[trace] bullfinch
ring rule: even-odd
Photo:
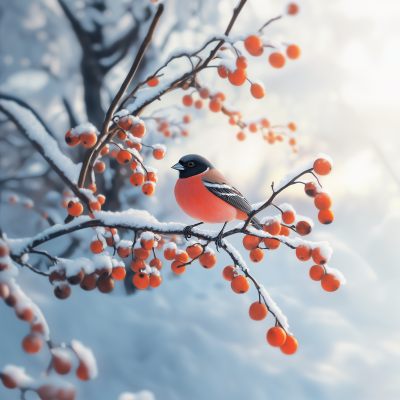
[[[224,176],[206,159],[200,155],[190,154],[181,158],[172,168],[179,171],[179,178],[175,186],[174,192],[177,203],[186,214],[195,219],[202,222],[193,225],[187,226],[184,231],[184,235],[186,239],[191,238],[191,229],[203,223],[225,223],[218,237],[216,243],[217,249],[221,246],[222,234],[227,223],[236,219],[241,220],[247,220],[252,209],[249,203],[238,190],[234,188]],[[252,222],[255,228],[262,230],[262,226],[256,218],[252,218]]]

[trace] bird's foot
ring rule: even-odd
[[[219,252],[219,248],[222,248],[223,247],[222,240],[222,236],[223,232],[220,232],[217,237],[215,241],[216,250]]]
[[[183,233],[185,239],[188,240],[191,238],[192,231],[191,230],[193,227],[193,225],[189,225],[184,228]]]
[[[185,239],[188,240],[192,237],[192,228],[196,227],[197,226],[203,224],[203,222],[201,222],[196,224],[187,226],[183,229],[183,234]]]

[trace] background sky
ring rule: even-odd
[[[290,202],[299,214],[306,215],[317,221],[309,240],[328,240],[334,251],[329,266],[342,270],[348,282],[335,293],[327,293],[307,276],[311,262],[300,263],[288,247],[267,253],[261,263],[248,266],[256,279],[263,283],[288,319],[292,331],[300,344],[295,356],[286,356],[266,343],[265,334],[274,321],[270,316],[263,322],[254,322],[248,316],[248,306],[258,298],[254,289],[243,295],[236,295],[222,278],[221,271],[230,262],[224,254],[218,255],[218,265],[208,272],[193,264],[183,276],[175,277],[164,267],[164,281],[160,288],[126,297],[118,284],[112,296],[73,290],[73,295],[63,303],[53,298],[51,286],[40,276],[22,270],[19,283],[40,307],[49,323],[53,341],[58,342],[75,338],[92,348],[99,363],[99,377],[92,382],[80,383],[72,376],[67,378],[78,387],[78,399],[117,399],[121,392],[151,391],[157,400],[250,399],[397,399],[400,394],[398,378],[400,370],[400,325],[398,316],[400,267],[398,259],[398,225],[400,221],[400,146],[399,125],[400,88],[399,23],[400,2],[395,1],[319,0],[300,0],[300,15],[273,23],[265,32],[267,37],[299,45],[303,53],[298,61],[291,61],[280,71],[269,66],[267,53],[256,59],[250,57],[249,76],[265,82],[266,96],[261,100],[252,99],[248,86],[234,88],[218,77],[212,68],[203,75],[203,80],[226,94],[229,102],[242,110],[245,120],[266,116],[275,124],[293,121],[297,124],[298,154],[293,154],[286,142],[269,146],[259,134],[249,134],[244,143],[236,140],[237,129],[229,125],[225,116],[202,111],[194,114],[190,139],[169,145],[166,157],[157,164],[160,177],[156,197],[149,205],[163,221],[192,222],[174,202],[173,189],[177,175],[170,167],[187,153],[198,153],[208,158],[253,204],[269,196],[271,181],[278,182],[287,170],[299,165],[320,152],[328,153],[335,160],[331,175],[322,178],[322,184],[332,193],[335,222],[327,226],[320,225],[312,202],[299,187],[293,187],[281,196],[277,203]],[[11,363],[23,366],[34,376],[47,367],[48,354],[43,351],[35,356],[25,355],[18,344],[27,332],[25,324],[16,320],[13,311],[1,303],[0,308],[0,365]],[[240,15],[231,35],[252,31],[281,12],[287,2],[250,0]],[[210,32],[195,36],[188,30],[200,24],[200,17],[187,20],[188,31],[174,34],[164,50],[166,56],[175,46],[196,47]],[[220,1],[218,5],[219,20],[215,28],[219,33],[228,24],[235,1]],[[11,226],[17,215],[1,204],[1,225]],[[27,236],[36,233],[37,225],[14,228],[15,235]],[[174,92],[161,101],[163,106],[180,102],[182,93]],[[0,398],[19,399],[19,394],[0,387]],[[122,81],[124,70],[122,66],[114,71],[113,82]],[[51,244],[52,255],[63,248],[62,240]],[[238,238],[231,241],[248,257]],[[9,76],[1,85],[13,89]]]

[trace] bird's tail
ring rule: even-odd
[[[259,230],[263,230],[263,224],[261,224],[259,220],[255,217],[251,220],[252,227],[253,226],[255,228]]]

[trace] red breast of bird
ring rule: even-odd
[[[203,181],[221,184],[225,183],[230,186],[230,184],[222,174],[213,168],[212,170],[187,178],[177,180],[174,191],[176,200],[178,204],[187,215],[199,221],[207,223],[223,223],[232,221],[236,219],[245,220],[249,217],[244,212],[237,209],[211,193],[204,185]]]

